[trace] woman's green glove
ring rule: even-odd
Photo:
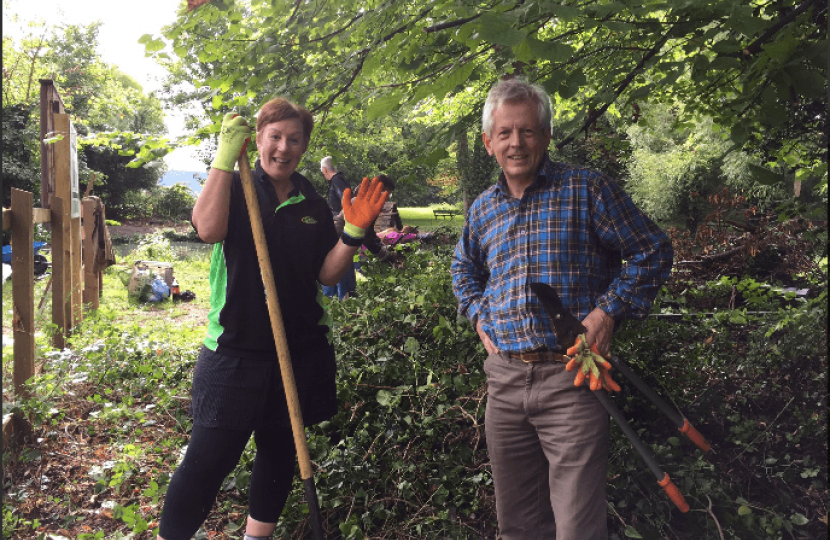
[[[383,191],[383,184],[378,177],[374,178],[370,185],[368,177],[364,177],[357,196],[352,203],[351,189],[347,188],[344,192],[342,201],[343,211],[345,219],[344,234],[354,239],[362,239],[365,234],[365,229],[373,224],[379,214],[388,196],[388,192]]]
[[[246,148],[246,144],[250,139],[251,129],[245,119],[235,113],[230,112],[224,116],[220,132],[217,153],[211,167],[233,173],[238,159]]]

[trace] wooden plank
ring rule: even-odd
[[[71,292],[71,319],[73,327],[77,325],[83,320],[83,292],[84,284],[82,258],[81,217],[70,219],[70,239],[71,275],[72,294]]]
[[[63,251],[64,257],[63,272],[65,288],[62,292],[63,303],[53,303],[53,311],[56,306],[64,305],[66,313],[63,329],[67,337],[69,330],[75,321],[75,311],[74,307],[80,303],[80,297],[75,291],[80,292],[80,280],[76,277],[72,246],[75,239],[80,243],[79,230],[77,238],[73,236],[73,227],[71,215],[71,202],[72,196],[71,187],[70,132],[70,115],[54,113],[53,118],[54,132],[63,135],[63,139],[53,144],[54,150],[55,191],[53,197],[62,199],[62,214],[63,232],[62,243],[58,244],[53,240],[52,246],[53,254],[59,250]],[[55,270],[53,263],[53,275]]]
[[[51,212],[49,209],[39,208],[33,208],[33,222],[34,224],[51,222]],[[12,213],[11,209],[3,208],[2,211],[2,230],[5,231],[10,229],[12,224]]]
[[[34,375],[34,261],[32,211],[33,198],[31,193],[14,188],[11,189],[11,208],[15,217],[12,221],[12,272],[13,306],[14,369],[13,378],[15,394],[20,399],[26,397],[25,382]]]
[[[62,139],[52,144],[55,156],[54,161],[54,171],[55,175],[54,196],[62,198],[64,203],[64,213],[69,215],[71,208],[71,176],[70,145],[70,119],[68,114],[53,114],[54,128],[54,133],[62,135]]]
[[[52,295],[52,321],[58,330],[54,333],[53,343],[55,347],[62,350],[66,344],[67,321],[66,300],[69,290],[64,269],[69,264],[63,248],[65,232],[64,224],[65,220],[63,199],[59,197],[51,197],[51,210],[53,215],[52,224],[52,274],[53,280]]]
[[[56,113],[62,114],[66,112],[61,98],[51,79],[40,79],[40,129],[41,151],[41,206],[46,209],[51,209],[51,197],[55,195],[55,145],[43,143],[49,133],[55,132],[54,117]]]
[[[99,279],[97,273],[93,272],[94,263],[96,252],[96,247],[92,242],[95,223],[94,212],[96,204],[95,198],[85,197],[82,204],[83,228],[84,233],[83,254],[84,280],[83,303],[93,309],[98,309],[99,305]]]
[[[44,208],[34,208],[33,211],[33,223],[37,224],[42,223],[51,223],[51,210]]]
[[[54,145],[44,143],[44,141],[52,130],[52,109],[50,104],[54,90],[53,80],[40,80],[40,130],[41,170],[41,205],[45,208],[51,208],[51,198],[54,194],[54,167],[53,163],[54,149]]]

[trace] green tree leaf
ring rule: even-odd
[[[560,63],[568,62],[573,54],[573,49],[570,45],[553,41],[541,41],[533,37],[528,37],[527,42],[534,57]]]
[[[776,173],[764,167],[750,163],[748,166],[751,173],[756,182],[765,185],[774,185],[783,182],[784,176],[778,173]]]
[[[525,34],[522,32],[513,28],[510,23],[501,16],[491,13],[486,13],[478,19],[477,24],[479,37],[489,43],[512,47],[517,46],[525,39]]]
[[[401,97],[399,92],[394,91],[379,97],[372,102],[366,110],[365,116],[367,120],[371,121],[387,115],[397,109],[401,104]]]
[[[376,396],[377,401],[380,405],[384,406],[388,406],[391,402],[392,394],[387,390],[379,390]]]
[[[624,530],[624,535],[628,538],[637,538],[641,539],[643,538],[641,534],[632,526],[628,524]]]
[[[808,525],[809,521],[806,516],[800,513],[795,513],[790,518],[792,523],[799,526]]]

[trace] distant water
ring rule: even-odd
[[[169,187],[178,183],[184,183],[192,190],[195,195],[199,194],[202,188],[202,186],[198,179],[194,178],[195,174],[204,181],[207,177],[207,173],[203,171],[167,171],[159,181],[160,185]]]

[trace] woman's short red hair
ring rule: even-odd
[[[310,112],[301,106],[295,104],[284,98],[276,98],[269,101],[261,108],[257,117],[256,128],[257,132],[261,131],[265,126],[272,123],[295,118],[300,120],[302,124],[306,143],[310,140],[311,134],[313,129],[314,121]]]

